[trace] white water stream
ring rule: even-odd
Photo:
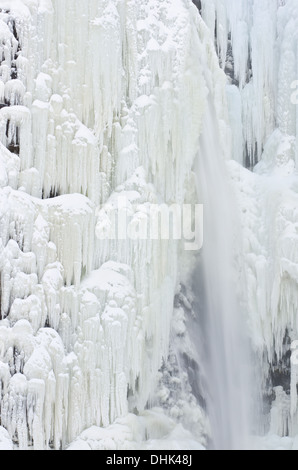
[[[207,392],[207,409],[211,424],[212,436],[212,447],[218,450],[228,449],[233,450],[246,448],[251,430],[251,405],[252,389],[249,371],[249,363],[248,336],[243,308],[237,296],[242,287],[238,285],[243,281],[237,272],[233,257],[239,248],[240,226],[237,217],[235,202],[228,183],[227,173],[217,138],[218,130],[212,106],[210,101],[202,133],[196,169],[198,193],[204,204],[204,243],[200,263],[200,280],[203,284],[201,307],[199,313],[205,344],[201,355]]]

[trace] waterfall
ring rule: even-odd
[[[227,171],[221,156],[221,149],[217,141],[218,128],[212,103],[210,101],[204,123],[196,165],[198,195],[204,204],[204,244],[198,269],[199,277],[197,281],[203,283],[199,312],[200,322],[205,340],[203,350],[200,351],[207,391],[207,409],[211,424],[212,436],[212,447],[221,450],[231,450],[247,448],[252,423],[250,421],[252,388],[250,380],[248,338],[245,322],[244,307],[236,296],[239,291],[239,283],[243,282],[233,261],[233,257],[239,248],[238,243],[240,231],[240,225],[237,219],[237,210],[228,181]]]

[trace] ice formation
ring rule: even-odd
[[[295,440],[279,441],[277,436],[295,436],[297,432],[297,269],[297,103],[296,95],[298,54],[297,47],[298,4],[295,0],[277,1],[202,1],[202,15],[211,30],[215,32],[214,39],[219,56],[221,66],[228,76],[227,91],[232,132],[234,158],[238,163],[231,161],[228,165],[232,183],[241,213],[243,248],[239,269],[243,269],[247,285],[247,295],[246,300],[251,336],[261,371],[262,388],[268,393],[268,377],[274,390],[268,401],[274,400],[271,408],[268,426],[272,439],[262,443],[269,448],[296,448]],[[253,171],[247,171],[239,162]]]
[[[169,353],[174,298],[178,291],[182,273],[178,265],[181,249],[178,241],[155,240],[119,241],[98,239],[106,224],[109,205],[124,200],[128,211],[134,211],[135,224],[141,223],[144,210],[151,203],[182,203],[194,195],[193,169],[208,93],[225,103],[225,76],[219,67],[209,31],[191,1],[85,0],[84,4],[76,0],[0,0],[1,86],[0,90],[1,206],[1,312],[0,335],[1,407],[1,445],[38,449],[65,448],[90,426],[107,427],[107,431],[95,431],[103,442],[99,448],[109,448],[109,425],[133,411],[143,412],[161,378],[159,370]],[[175,430],[172,419],[182,413],[177,404],[171,408],[172,418],[160,418],[162,431],[147,431],[151,439],[170,438],[167,445],[200,447],[203,432],[192,439],[182,425]],[[206,428],[206,419],[194,401],[184,404],[198,429]],[[223,143],[228,135],[226,105],[216,107]],[[133,425],[129,441],[136,440],[136,426],[156,428],[149,415]]]
[[[200,449],[206,446],[217,419],[206,419],[204,389],[203,338],[193,338],[197,302],[201,292],[196,270],[197,256],[184,252],[179,240],[109,239],[103,235],[111,228],[111,208],[120,207],[132,216],[131,231],[143,230],[151,205],[194,202],[202,194],[209,208],[222,213],[216,223],[206,222],[210,240],[203,263],[205,294],[211,301],[208,308],[216,313],[208,327],[219,343],[214,360],[223,373],[208,383],[220,392],[213,394],[226,422],[233,415],[231,434],[238,434],[220,445],[236,446],[243,428],[239,413],[243,394],[234,395],[233,381],[242,357],[237,315],[238,310],[245,311],[255,358],[260,364],[260,390],[270,395],[265,429],[270,433],[255,444],[263,448],[296,448],[298,431],[297,288],[297,181],[296,165],[298,157],[297,132],[297,41],[298,11],[297,0],[84,0],[0,0],[0,277],[1,293],[0,341],[0,449],[129,449]],[[235,223],[238,238],[233,279],[243,303],[235,304],[230,282],[219,272],[229,261],[225,250],[233,238],[228,227]],[[238,206],[230,206],[230,189]],[[225,218],[230,209],[235,219]]]
[[[289,99],[290,85],[296,78],[296,71],[292,60],[290,42],[294,40],[295,22],[291,21],[285,28],[288,17],[279,7],[283,2],[279,0],[228,0],[202,0],[202,15],[210,30],[215,32],[215,40],[221,65],[229,77],[230,85],[228,89],[229,107],[231,114],[231,122],[235,143],[234,160],[243,162],[249,167],[253,167],[260,158],[266,141],[275,128],[277,111],[278,107],[281,103],[280,95],[287,90]],[[295,2],[287,1],[286,9],[296,9]],[[289,101],[283,100],[284,111],[289,111]],[[243,154],[239,144],[243,133]],[[240,120],[236,119],[239,115]]]

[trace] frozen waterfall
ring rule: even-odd
[[[297,393],[296,389],[297,287],[296,265],[297,241],[296,227],[297,187],[297,64],[297,33],[298,7],[296,0],[214,1],[201,1],[201,14],[213,33],[221,68],[226,72],[228,79],[227,91],[229,115],[232,132],[232,153],[234,161],[227,163],[241,216],[242,234],[242,258],[247,294],[247,310],[250,335],[256,357],[255,361],[260,365],[264,412],[263,429],[267,435],[258,445],[264,448],[297,448]]]
[[[297,146],[298,112],[298,7],[297,0],[21,0],[0,0],[0,449],[57,449],[97,450],[170,449],[181,450],[267,448],[297,448],[298,420],[297,398],[298,212]],[[204,203],[204,242],[201,250],[187,251],[180,237],[143,237],[153,207],[181,207]],[[124,216],[130,218],[130,237],[112,237],[114,218]]]

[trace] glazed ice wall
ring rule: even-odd
[[[297,2],[291,0],[279,1],[218,1],[202,1],[202,14],[210,28],[215,31],[214,37],[221,63],[230,79],[228,90],[230,117],[233,136],[234,159],[251,169],[252,173],[235,163],[229,165],[241,212],[243,235],[243,268],[247,282],[247,302],[251,334],[264,379],[263,390],[275,399],[271,413],[271,432],[280,435],[297,434],[297,380],[296,347],[294,342],[291,362],[291,343],[297,339],[297,142],[297,72],[298,68],[297,39],[297,27],[298,15]],[[280,386],[273,392],[268,388],[268,377],[273,386]]]
[[[167,356],[174,297],[179,280],[177,267],[180,250],[179,243],[164,241],[115,242],[97,240],[96,233],[106,221],[100,205],[123,198],[138,222],[143,216],[143,207],[158,202],[183,202],[193,186],[192,166],[195,157],[208,94],[214,102],[225,150],[228,155],[227,111],[224,92],[225,76],[219,69],[210,34],[190,1],[92,0],[59,0],[11,1],[1,0],[0,44],[2,49],[0,130],[1,152],[1,320],[0,333],[1,423],[20,448],[33,445],[35,449],[64,447],[90,425],[105,426],[132,409],[143,410],[154,387],[157,373],[163,358]]]
[[[279,33],[281,37],[286,32],[278,21],[278,8],[283,2],[279,0],[238,0],[202,0],[202,16],[211,31],[214,31],[214,36],[221,66],[230,78],[230,86],[228,90],[230,117],[233,131],[234,153],[234,159],[247,167],[251,168],[260,160],[266,141],[275,128],[276,123],[277,95],[277,82],[280,71],[278,61],[287,59],[281,55],[276,40]],[[286,79],[292,79],[289,74]]]

